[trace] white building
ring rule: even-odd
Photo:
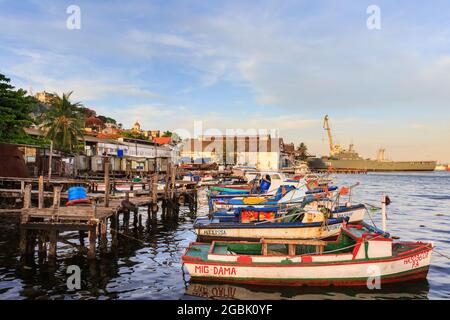
[[[280,138],[273,138],[270,136],[225,136],[207,137],[203,136],[196,139],[188,139],[184,141],[183,149],[181,151],[181,162],[215,162],[219,164],[242,166],[253,166],[261,170],[277,170],[281,168],[281,160],[283,148],[283,140]]]

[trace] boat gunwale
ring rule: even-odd
[[[271,278],[264,278],[222,277],[200,276],[192,276],[192,280],[212,282],[225,282],[247,284],[281,285],[296,286],[300,285],[323,286],[328,286],[332,285],[341,286],[354,286],[367,285],[367,277],[349,278],[291,278],[287,279]],[[381,283],[383,284],[415,280],[425,278],[429,270],[429,265],[392,274],[380,275]]]
[[[241,229],[270,228],[315,228],[325,226],[340,224],[344,222],[346,217],[339,217],[337,218],[326,219],[329,220],[337,220],[332,222],[328,221],[325,225],[323,222],[313,222],[309,223],[297,222],[287,222],[263,223],[259,222],[260,224],[253,222],[244,223],[240,222],[232,222],[234,223],[226,222],[211,223],[203,225],[197,223],[197,218],[193,225],[193,229],[232,229],[237,228]]]

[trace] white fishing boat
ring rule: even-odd
[[[215,214],[211,217],[200,217],[195,220],[193,227],[198,237],[199,241],[210,241],[220,239],[258,241],[263,238],[282,239],[320,239],[329,238],[337,236],[343,223],[349,220],[349,216],[335,217],[328,217],[328,214],[321,212],[306,212],[295,209],[290,209],[293,211],[281,212],[276,208],[248,208],[239,208],[239,214],[235,215],[223,214],[224,215]]]
[[[272,196],[262,195],[230,196],[209,196],[209,202],[210,208],[212,212],[222,210],[231,210],[235,208],[242,208],[250,205],[256,207],[278,207],[282,206],[287,207],[297,206],[305,201],[306,198],[315,199],[332,198],[336,197],[339,191],[336,186],[324,188],[317,188],[309,191],[305,185],[301,185],[298,187],[284,186],[279,188],[277,193]],[[281,190],[285,187],[284,191]]]

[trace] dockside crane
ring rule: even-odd
[[[325,114],[323,127],[327,132],[329,141],[330,155],[333,156],[340,152],[341,150],[341,145],[339,144],[334,144],[329,123],[329,116]]]

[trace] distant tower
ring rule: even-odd
[[[132,129],[132,130],[136,132],[140,132],[141,130],[141,129],[140,125],[138,121],[136,121],[133,126]]]

